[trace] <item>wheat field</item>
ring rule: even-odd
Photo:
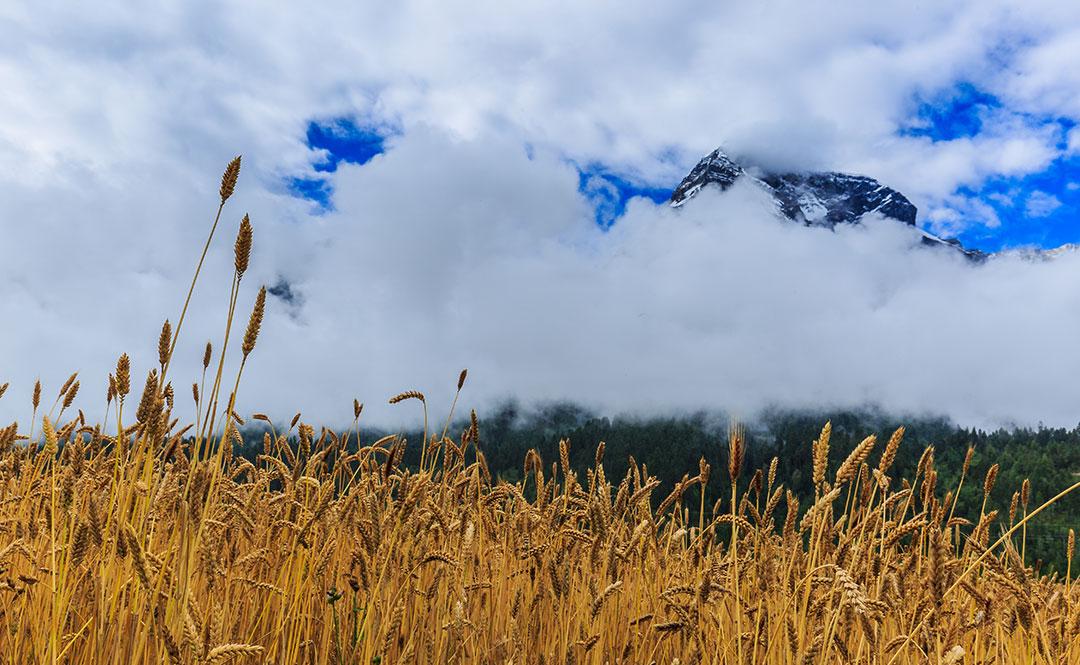
[[[517,484],[494,479],[485,461],[483,425],[474,412],[461,432],[429,427],[425,395],[411,390],[389,400],[424,414],[425,440],[413,443],[395,435],[360,447],[362,405],[354,401],[352,426],[336,432],[294,419],[284,428],[265,415],[240,416],[234,409],[244,367],[255,352],[267,296],[261,289],[239,342],[239,370],[234,378],[223,376],[241,284],[251,254],[253,226],[245,215],[238,229],[228,323],[218,350],[206,344],[202,375],[182,399],[169,380],[170,365],[198,276],[240,172],[238,157],[223,175],[218,209],[175,328],[167,322],[158,341],[159,360],[139,392],[132,392],[132,362],[123,354],[107,383],[105,419],[96,425],[70,408],[81,386],[76,374],[61,386],[50,407],[39,382],[26,406],[30,420],[0,428],[0,661],[7,663],[560,663],[1080,663],[1080,597],[1070,578],[1075,538],[1069,533],[1066,576],[1040,574],[1025,560],[1025,526],[1078,483],[1041,505],[1030,505],[1026,482],[1006,515],[984,504],[980,514],[960,515],[954,511],[960,487],[939,487],[932,448],[926,449],[911,479],[890,475],[905,432],[899,429],[880,444],[870,435],[843,459],[830,459],[830,425],[812,442],[814,499],[801,502],[777,476],[777,462],[756,471],[744,467],[746,436],[739,427],[672,490],[632,460],[625,477],[608,478],[600,442],[591,469],[572,469],[566,440],[556,461],[529,452]],[[253,461],[232,454],[241,429],[263,428],[263,452]],[[969,454],[960,483],[979,484],[987,497],[996,480],[997,466],[976,474]],[[705,505],[706,488],[725,473],[733,490],[715,505]],[[405,446],[420,447],[420,464],[403,465]]]

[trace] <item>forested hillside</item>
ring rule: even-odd
[[[882,445],[899,426],[906,428],[895,465],[898,475],[911,477],[927,446],[933,446],[940,493],[957,488],[969,446],[975,449],[955,508],[956,515],[980,515],[987,472],[994,463],[1000,466],[986,505],[986,511],[998,510],[1000,525],[1008,525],[1013,493],[1020,493],[1024,480],[1029,479],[1029,511],[1071,483],[1080,471],[1080,426],[1071,429],[1038,427],[988,431],[964,428],[942,418],[893,416],[874,409],[857,411],[813,412],[769,411],[746,423],[747,469],[768,467],[773,457],[778,458],[778,477],[803,500],[813,496],[811,442],[818,437],[825,422],[832,422],[830,473],[865,436],[876,435]],[[583,471],[593,465],[597,444],[605,442],[604,460],[610,478],[622,478],[632,457],[663,483],[654,496],[662,497],[686,474],[694,474],[702,457],[716,468],[722,468],[726,457],[728,418],[702,413],[659,418],[604,417],[572,404],[555,404],[529,409],[510,401],[490,413],[479,415],[480,445],[492,475],[511,482],[521,481],[526,453],[533,448],[547,466],[559,460],[559,440],[568,440],[571,465]],[[1042,513],[1026,531],[1028,561],[1043,561],[1046,570],[1064,570],[1067,533],[1080,513],[1080,495],[1067,497]],[[386,436],[398,435],[408,441],[403,462],[413,467],[419,462],[422,431],[393,432],[359,427],[361,444],[367,446]],[[708,506],[731,493],[726,474],[715,472],[704,502]],[[263,430],[255,426],[245,429],[245,456],[253,457],[263,450]],[[454,435],[467,427],[464,420],[449,428]],[[696,495],[686,506],[693,514],[700,503]],[[349,449],[356,449],[356,430],[350,433]],[[1025,505],[1018,500],[1015,514],[1022,517]],[[869,460],[872,467],[880,454],[881,446]]]

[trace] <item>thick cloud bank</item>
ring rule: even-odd
[[[1047,263],[1007,257],[978,267],[948,251],[924,249],[913,230],[883,219],[833,232],[777,221],[759,191],[748,184],[725,193],[707,192],[679,211],[638,199],[610,233],[598,233],[576,190],[575,173],[555,160],[500,143],[452,144],[435,135],[408,139],[366,167],[343,171],[338,177],[339,211],[321,221],[322,238],[305,267],[289,274],[305,301],[293,320],[269,325],[265,352],[276,360],[258,364],[259,384],[285,386],[294,375],[323,394],[381,395],[413,385],[445,396],[461,365],[471,369],[470,403],[513,393],[525,398],[577,400],[602,407],[649,412],[679,408],[730,408],[749,413],[771,402],[786,406],[848,405],[874,401],[890,409],[945,412],[963,422],[1042,421],[1073,424],[1080,418],[1076,377],[1080,375],[1080,255],[1065,255]]]
[[[1073,425],[1080,417],[1076,377],[1080,375],[1080,253],[1045,262],[1007,257],[976,266],[951,252],[922,248],[915,231],[882,218],[834,232],[778,221],[760,191],[747,183],[723,193],[707,190],[678,211],[638,198],[610,232],[600,232],[578,188],[577,171],[560,159],[497,137],[457,142],[438,132],[416,132],[397,140],[387,152],[361,167],[344,167],[334,175],[337,211],[297,223],[280,221],[254,199],[255,252],[241,300],[246,311],[258,283],[288,282],[294,302],[273,298],[242,389],[241,408],[336,421],[350,416],[351,398],[359,396],[377,421],[400,419],[403,407],[384,407],[387,396],[413,387],[429,392],[434,413],[444,412],[460,368],[471,369],[464,406],[483,406],[510,395],[529,400],[568,399],[605,409],[651,413],[690,408],[732,409],[745,415],[765,406],[839,406],[875,403],[896,411],[947,413],[962,423],[1042,422]],[[104,255],[84,259],[27,245],[16,252],[13,296],[3,301],[5,349],[15,348],[12,380],[27,393],[35,369],[59,384],[68,369],[83,369],[85,387],[104,376],[117,352],[128,350],[144,372],[156,356],[155,333],[162,317],[175,315],[206,224],[196,221],[168,244],[140,242],[137,228],[119,263]],[[197,377],[203,339],[219,339],[237,208],[232,209],[200,290],[174,375],[179,386]],[[35,307],[29,278],[39,271],[58,283],[48,307]],[[80,241],[38,231],[42,243],[73,252]],[[102,398],[87,386],[79,405],[98,410]],[[1,404],[9,414],[15,406],[10,396]]]

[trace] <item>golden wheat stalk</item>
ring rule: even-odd
[[[213,238],[226,202],[234,193],[240,171],[242,156],[236,156],[227,166],[222,176],[219,191],[220,198],[219,205],[199,259],[175,329],[173,332],[167,358],[161,373],[162,381],[166,380],[167,375],[192,296],[204,262]]]

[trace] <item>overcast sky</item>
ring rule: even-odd
[[[183,412],[207,338],[220,348],[236,226],[246,211],[255,225],[255,247],[240,306],[244,319],[260,284],[289,288],[288,298],[273,297],[239,397],[241,409],[331,422],[350,418],[353,397],[365,402],[374,421],[400,420],[404,407],[385,406],[388,396],[412,387],[429,393],[434,413],[446,410],[460,368],[470,368],[465,408],[512,396],[526,401],[572,399],[609,412],[655,413],[688,408],[731,409],[747,415],[765,405],[830,407],[875,403],[896,411],[945,413],[963,424],[1080,423],[1080,254],[1036,262],[1011,255],[976,266],[946,252],[921,251],[916,232],[880,219],[835,233],[778,222],[753,186],[703,194],[676,211],[662,201],[697,160],[717,146],[769,169],[838,169],[870,175],[906,194],[919,208],[919,226],[991,252],[1080,242],[1080,4],[1065,2],[964,3],[696,2],[322,3],[318,6],[180,2],[138,12],[128,2],[1,4],[0,18],[0,383],[11,381],[0,418],[27,420],[32,383],[40,376],[50,397],[72,370],[82,372],[79,405],[94,419],[103,411],[106,375],[121,351],[130,353],[140,378],[156,359],[156,334],[166,316],[175,322],[215,206],[221,169],[236,154],[244,154],[243,172],[206,265],[172,373]]]

